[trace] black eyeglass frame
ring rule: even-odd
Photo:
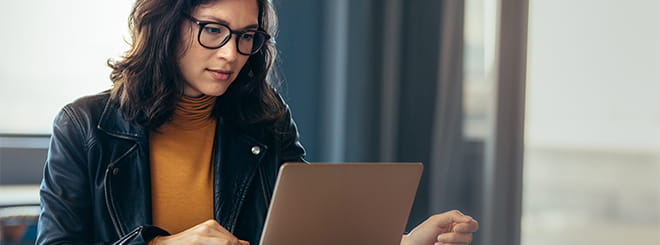
[[[217,49],[223,47],[226,43],[230,41],[234,33],[237,37],[235,39],[237,52],[243,55],[249,56],[258,53],[261,49],[271,37],[267,32],[260,28],[258,30],[240,31],[235,31],[231,29],[228,25],[221,23],[210,21],[202,21],[195,18],[189,15],[184,14],[184,16],[199,26],[197,38],[198,43],[203,47],[209,49]],[[213,24],[220,25],[227,28],[230,33],[219,45],[215,46],[210,46],[204,45],[201,41],[201,35],[204,27],[209,24]],[[239,45],[240,36],[246,33],[259,33],[264,35],[264,40],[260,47],[250,53],[244,53],[240,50]]]

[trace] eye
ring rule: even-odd
[[[255,34],[254,33],[250,33],[249,32],[241,34],[240,38],[243,40],[248,41],[250,41],[254,39]]]
[[[221,32],[221,29],[218,27],[212,26],[208,26],[208,25],[204,27],[204,31],[211,34],[216,34]]]

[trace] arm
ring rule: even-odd
[[[159,236],[153,239],[148,245],[175,245],[182,244],[189,245],[204,244],[227,245],[249,245],[249,242],[241,240],[237,238],[214,220],[211,219],[206,221],[180,233],[168,236]]]
[[[45,164],[43,177],[40,190],[41,206],[41,211],[38,223],[38,231],[36,244],[102,244],[108,242],[95,241],[95,234],[106,232],[111,233],[115,231],[103,231],[93,216],[94,209],[104,208],[93,206],[92,189],[94,170],[89,169],[87,156],[89,149],[88,140],[90,133],[85,130],[84,124],[80,119],[89,117],[77,115],[72,106],[66,105],[56,117],[53,124],[53,130],[47,159]],[[138,227],[123,237],[119,238],[115,243],[122,244],[143,244],[155,235],[166,235],[165,231],[157,227],[145,225]]]
[[[92,212],[90,192],[85,156],[86,149],[83,144],[82,129],[71,115],[71,109],[67,106],[55,117],[48,155],[45,165],[40,191],[41,211],[38,223],[38,229],[37,244],[80,244],[91,243]]]

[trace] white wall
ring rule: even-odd
[[[0,108],[0,134],[48,134],[51,130],[52,119],[62,106],[78,97],[99,92],[110,88],[111,83],[108,77],[110,70],[105,64],[108,58],[120,56],[128,47],[124,40],[128,38],[127,29],[127,19],[133,0],[92,1],[88,0],[37,0],[35,1],[3,1],[0,5],[0,29],[2,33],[0,40]]]

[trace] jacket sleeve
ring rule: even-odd
[[[45,165],[40,191],[41,209],[38,224],[37,244],[82,244],[91,243],[93,233],[91,229],[92,223],[91,212],[92,214],[90,186],[88,182],[88,173],[86,165],[85,149],[82,129],[72,116],[70,108],[66,106],[55,118],[47,159]]]
[[[56,117],[53,124],[53,129],[47,158],[44,169],[40,190],[41,210],[38,222],[38,231],[36,244],[105,244],[109,242],[94,241],[95,228],[92,214],[93,209],[103,207],[92,207],[90,176],[94,176],[87,164],[87,157],[88,147],[86,137],[90,132],[85,132],[79,117],[74,116],[74,110],[69,106],[65,106]],[[144,244],[156,235],[168,235],[164,230],[151,226],[141,226],[113,243],[118,244]]]

